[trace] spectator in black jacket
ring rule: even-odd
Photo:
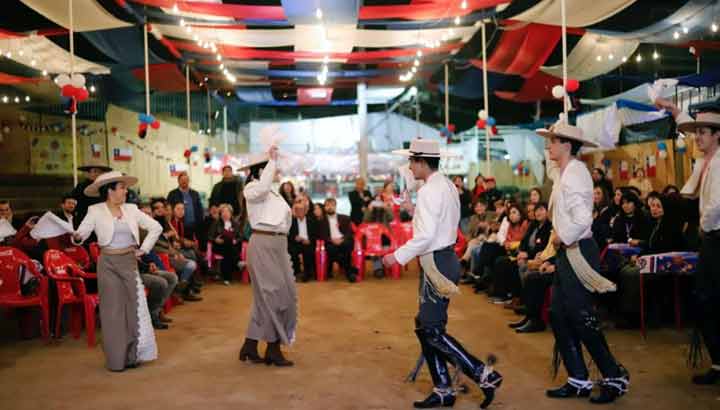
[[[641,241],[647,240],[649,234],[648,227],[649,225],[648,220],[642,210],[642,205],[639,198],[634,192],[626,191],[623,195],[621,201],[621,210],[619,214],[615,219],[613,223],[611,239],[613,243],[628,244],[632,246],[639,246]]]
[[[358,177],[355,182],[355,189],[348,193],[349,200],[351,204],[351,219],[354,224],[359,225],[363,222],[365,212],[369,204],[373,199],[372,195],[369,190],[366,189],[366,184],[364,178]]]
[[[486,188],[481,197],[490,207],[489,211],[496,211],[495,206],[495,202],[500,199],[502,199],[502,194],[496,187],[496,181],[494,177],[488,176],[485,179],[485,186]]]
[[[172,206],[180,202],[184,204],[184,219],[183,217],[184,230],[189,238],[197,233],[204,216],[204,212],[199,193],[190,187],[190,179],[187,173],[181,173],[178,177],[178,187],[168,193],[167,200]]]
[[[226,165],[222,170],[223,179],[214,186],[210,198],[210,204],[222,205],[223,203],[231,205],[235,216],[242,215],[243,193],[244,185],[241,179],[234,176],[232,166]]]
[[[349,282],[355,283],[358,271],[352,264],[352,254],[354,243],[354,237],[349,216],[336,213],[336,201],[333,197],[325,200],[324,209],[326,215],[319,227],[319,238],[324,240],[328,258],[328,267],[332,267],[333,262],[338,262],[339,266],[343,269]]]
[[[221,272],[223,277],[223,281],[226,286],[230,285],[232,278],[232,274],[236,271],[242,244],[243,232],[242,228],[238,222],[232,218],[233,210],[229,204],[224,204],[219,207],[220,213],[220,219],[210,228],[208,237],[213,240],[215,253],[216,252],[223,256],[221,263]]]
[[[605,248],[611,239],[611,221],[613,216],[609,203],[609,194],[603,185],[595,185],[593,192],[593,201],[594,205],[593,214],[593,220],[592,229],[593,237],[597,244],[599,249],[601,250]]]
[[[293,216],[290,229],[288,235],[288,251],[291,257],[294,272],[296,279],[306,282],[315,274],[315,249],[318,232],[317,224],[314,218],[308,217],[308,209],[303,198],[296,197],[293,204]]]

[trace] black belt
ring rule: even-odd
[[[277,232],[260,230],[254,230],[253,228],[252,233],[255,234],[271,236],[287,236],[287,234],[281,232]]]
[[[454,252],[454,245],[449,245],[449,246],[435,250],[432,252],[435,253],[450,251]]]

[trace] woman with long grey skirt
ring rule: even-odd
[[[245,342],[239,354],[239,360],[278,366],[292,366],[293,362],[285,359],[280,348],[281,344],[289,345],[294,341],[297,322],[297,296],[293,271],[288,251],[287,236],[291,223],[291,210],[282,196],[272,190],[271,186],[276,172],[277,147],[273,146],[268,152],[250,161],[244,168],[249,168],[249,180],[244,189],[248,218],[252,231],[248,246],[247,259],[253,292],[253,303],[251,317]],[[264,359],[259,356],[257,346],[259,340],[267,341],[267,350]]]
[[[80,243],[85,240],[94,232],[101,250],[97,268],[100,303],[99,309],[102,326],[102,342],[106,360],[106,367],[112,371],[123,371],[128,368],[138,367],[139,363],[157,359],[157,348],[146,299],[137,264],[137,257],[150,251],[162,231],[160,224],[139,210],[136,205],[125,203],[128,187],[136,183],[137,178],[113,171],[101,175],[83,191],[89,197],[100,197],[103,202],[90,206],[86,216],[73,236],[76,243]],[[149,231],[139,248],[139,227]]]

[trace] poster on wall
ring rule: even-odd
[[[30,156],[31,164],[31,173],[36,174],[68,174],[72,172],[72,147],[69,138],[62,136],[45,135],[41,136],[36,136],[31,138]]]
[[[185,163],[171,163],[173,164],[169,164],[169,169],[171,178],[172,177],[176,177],[182,174],[183,173],[187,173],[189,170],[189,165]]]

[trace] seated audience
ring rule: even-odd
[[[338,262],[338,264],[345,273],[349,282],[355,283],[358,271],[352,264],[352,253],[354,245],[354,237],[349,216],[336,213],[336,200],[333,198],[327,198],[324,205],[325,216],[324,220],[319,226],[319,238],[324,240],[328,259],[328,276],[331,276],[331,270],[333,262]]]
[[[213,242],[213,248],[216,253],[220,254],[223,258],[220,263],[223,282],[226,285],[230,285],[233,273],[237,270],[239,257],[241,250],[243,236],[243,230],[241,226],[233,217],[233,208],[228,204],[222,204],[219,206],[220,214],[220,218],[209,230],[208,236]]]
[[[640,193],[639,196],[641,199],[645,199],[649,193],[653,191],[653,187],[651,182],[646,176],[644,168],[638,168],[635,172],[634,178],[630,179],[629,184],[628,182],[629,187],[633,187],[638,189]]]
[[[491,223],[497,219],[496,213],[487,211],[487,204],[482,199],[475,202],[473,209],[473,214],[470,219],[468,226],[468,232],[466,236],[467,246],[464,254],[461,259],[461,263],[467,270],[470,260],[473,250],[478,247],[487,239]]]
[[[152,251],[147,254],[143,255],[138,263],[138,267],[143,284],[148,290],[147,300],[151,318],[152,324],[155,329],[168,329],[168,324],[173,320],[164,314],[163,309],[165,303],[174,291],[179,279],[176,274],[168,271],[158,256]]]
[[[153,251],[158,254],[163,253],[167,254],[172,267],[178,275],[179,279],[176,289],[186,301],[199,301],[203,299],[197,295],[198,289],[194,289],[191,282],[193,274],[197,268],[197,262],[187,259],[179,250],[180,246],[177,240],[177,234],[173,228],[167,223],[163,228],[163,232],[155,244]]]
[[[594,206],[593,213],[593,222],[592,227],[593,237],[598,246],[601,251],[607,246],[611,238],[611,222],[613,215],[609,203],[609,195],[603,185],[596,185],[593,190],[593,202]]]
[[[496,181],[494,177],[489,176],[485,178],[485,190],[480,197],[488,204],[492,206],[490,211],[496,211],[495,204],[497,200],[502,199],[502,194],[496,187]]]
[[[290,207],[292,207],[294,203],[296,196],[295,187],[291,181],[285,181],[279,186],[279,191],[283,198]]]
[[[379,223],[384,225],[389,228],[394,219],[393,208],[394,204],[390,204],[381,200],[379,198],[370,202],[364,214],[363,223]],[[373,256],[371,259],[373,266],[373,272],[375,277],[380,278],[384,277],[384,268],[382,264],[382,258],[378,256]],[[383,247],[390,246],[392,240],[384,235],[383,235],[381,240]]]
[[[71,224],[75,230],[77,229],[81,221],[76,216],[75,212],[77,201],[71,194],[64,194],[60,204],[60,208],[52,211],[57,217]],[[45,239],[47,249],[55,249],[62,250],[74,246],[72,242],[70,233],[59,236]]]
[[[318,232],[316,219],[308,216],[308,208],[305,201],[302,197],[298,196],[294,200],[292,211],[293,211],[293,216],[290,229],[288,235],[288,251],[291,257],[293,269],[296,279],[306,282],[315,275],[315,250]]]
[[[44,249],[40,246],[39,242],[30,236],[30,232],[34,227],[39,217],[35,216],[29,218],[24,222],[15,217],[11,205],[9,201],[4,200],[0,200],[0,218],[8,222],[16,233],[0,238],[0,246],[8,246],[17,248],[25,253],[33,259],[38,260],[42,260],[42,256]]]
[[[639,197],[632,192],[623,193],[621,204],[621,211],[614,221],[612,229],[611,238],[613,243],[629,244],[632,246],[639,246],[640,241],[647,240],[648,234],[648,221],[642,210],[642,206]]]

